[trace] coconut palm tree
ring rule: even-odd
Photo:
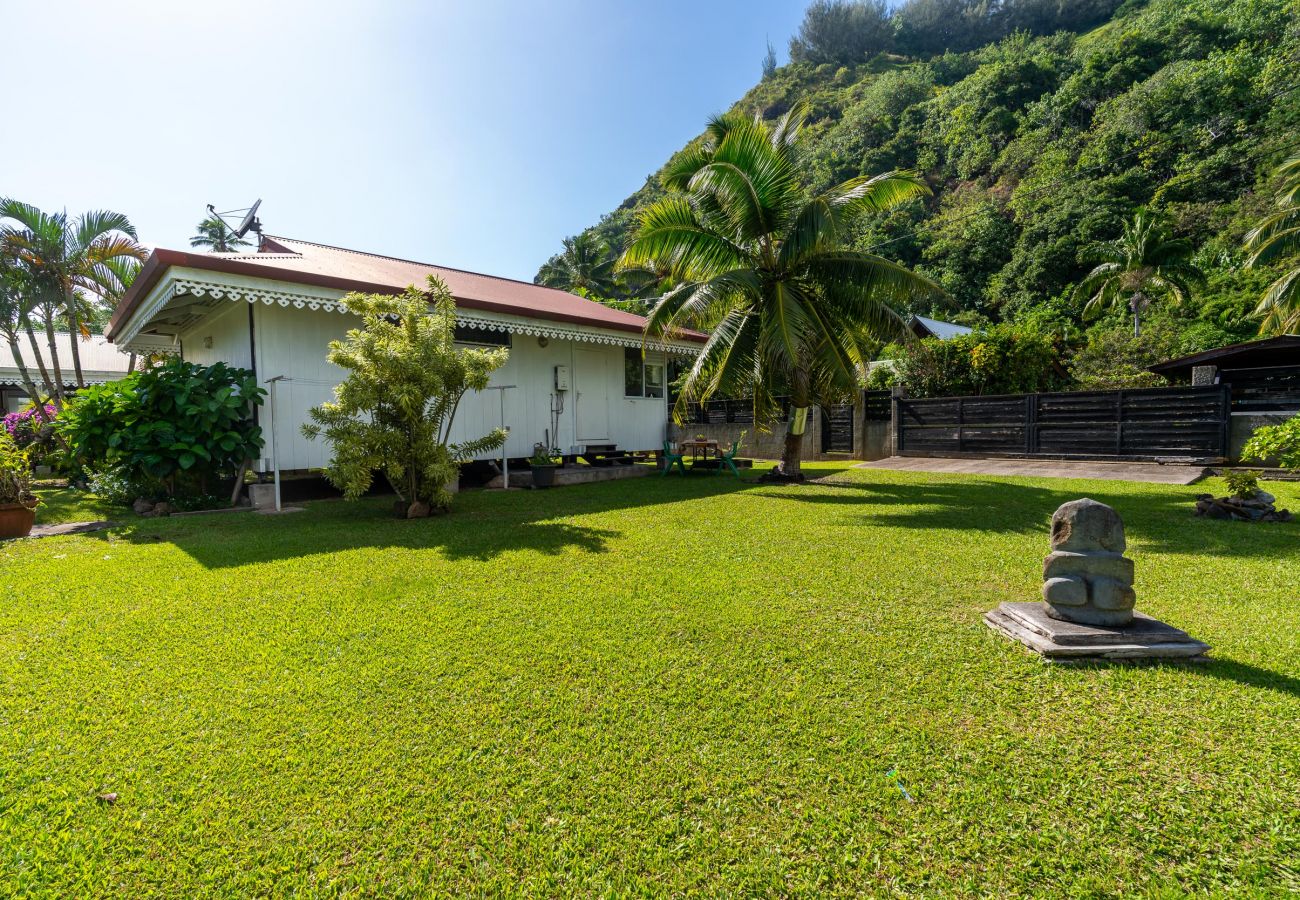
[[[80,358],[79,339],[90,337],[83,325],[87,303],[122,288],[112,263],[128,258],[143,261],[148,252],[137,243],[137,233],[125,215],[109,211],[92,211],[70,220],[65,212],[49,215],[30,205],[12,200],[2,200],[0,204],[0,220],[8,219],[19,224],[5,226],[0,234],[16,248],[31,273],[41,305],[54,373],[56,396],[61,403],[62,375],[55,344],[55,324],[60,310],[71,335],[71,351],[77,388],[85,387]]]
[[[804,426],[810,405],[833,400],[854,387],[874,343],[904,336],[904,323],[891,304],[911,297],[943,295],[938,285],[894,262],[848,246],[850,224],[864,214],[885,210],[930,192],[917,176],[896,172],[853,179],[809,199],[801,186],[795,152],[804,114],[797,108],[772,125],[732,115],[713,119],[702,142],[679,156],[664,176],[670,194],[644,210],[620,266],[665,270],[676,285],[660,298],[646,321],[646,337],[664,337],[686,327],[711,332],[684,381],[675,414],[715,394],[753,397],[756,422],[772,422],[778,410],[777,393],[789,393],[793,407],[777,477],[799,481]]]
[[[541,268],[535,280],[539,284],[568,291],[580,291],[598,298],[614,298],[619,296],[619,288],[615,276],[616,255],[607,243],[590,233],[585,232],[573,237],[564,238],[562,251],[549,259]]]
[[[235,234],[220,217],[213,215],[203,220],[197,225],[195,235],[190,238],[190,246],[207,248],[215,252],[230,252],[233,248],[249,246],[251,242]]]
[[[30,295],[30,277],[14,254],[0,252],[0,335],[7,343],[19,373],[19,377],[24,389],[34,404],[35,414],[43,424],[47,424],[45,404],[26,365],[19,342],[26,325]]]
[[[1087,298],[1084,310],[1085,315],[1095,315],[1104,307],[1126,305],[1133,316],[1135,337],[1140,334],[1141,315],[1154,300],[1163,296],[1177,305],[1185,301],[1191,292],[1191,284],[1203,281],[1204,277],[1200,270],[1190,262],[1192,247],[1187,240],[1169,238],[1157,216],[1147,210],[1140,210],[1131,222],[1126,224],[1120,238],[1094,246],[1091,254],[1095,267],[1075,289],[1075,299]]]
[[[1288,159],[1279,166],[1275,174],[1281,181],[1275,196],[1276,210],[1245,236],[1245,247],[1252,252],[1246,263],[1248,267],[1267,265],[1285,255],[1300,251],[1300,155]],[[1300,329],[1300,259],[1297,264],[1286,271],[1267,288],[1256,310],[1263,318],[1261,333],[1283,333]]]

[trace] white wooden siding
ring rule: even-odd
[[[535,336],[514,335],[508,363],[493,375],[491,384],[517,386],[504,392],[505,421],[511,432],[505,450],[510,457],[530,456],[534,443],[545,441],[550,427],[555,365],[570,366],[571,389],[564,394],[558,432],[549,439],[565,453],[576,452],[583,443],[616,443],[620,449],[645,450],[661,448],[666,429],[667,407],[664,398],[625,398],[624,393],[624,347],[553,339],[543,348]],[[282,470],[318,469],[329,463],[329,444],[323,440],[309,441],[300,434],[310,408],[333,397],[332,389],[345,374],[326,360],[328,341],[342,337],[359,320],[347,315],[256,304],[254,309],[254,349],[259,383],[268,390],[268,399],[259,416],[267,439],[261,469],[270,468],[274,444],[279,441],[279,464]],[[207,364],[219,359],[248,368],[248,305],[232,301],[231,310],[204,322],[182,337],[186,359]],[[501,391],[489,390],[465,396],[457,413],[451,436],[453,442],[479,438],[501,424]],[[604,406],[608,434],[603,438],[578,433],[578,407],[582,403]],[[271,409],[269,379],[286,376],[276,387],[275,408]],[[648,360],[663,363],[663,354],[651,353]],[[203,338],[212,337],[212,348],[203,347]],[[481,456],[500,458],[500,450]]]

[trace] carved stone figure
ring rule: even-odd
[[[1133,561],[1123,556],[1126,546],[1123,522],[1113,508],[1090,499],[1081,499],[1063,504],[1053,515],[1051,533],[1052,552],[1045,558],[1043,594],[1049,616],[1061,620],[1096,626],[1124,626],[1132,621],[1135,602]]]

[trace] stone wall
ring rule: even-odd
[[[1240,462],[1242,449],[1257,428],[1278,424],[1300,413],[1300,410],[1264,413],[1233,413],[1230,418],[1229,445],[1229,459],[1234,462]],[[1262,463],[1253,460],[1252,465],[1277,466],[1276,460],[1268,460]]]
[[[738,456],[756,459],[775,460],[781,457],[787,425],[786,421],[772,423],[768,432],[763,432],[756,425],[723,423],[706,425],[692,424],[679,425],[669,422],[668,437],[675,444],[702,434],[707,440],[716,440],[721,448],[728,449],[734,441],[739,440]],[[821,452],[821,415],[819,409],[813,408],[809,416],[803,447],[803,460],[820,460],[829,458]]]

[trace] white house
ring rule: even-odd
[[[666,434],[669,369],[696,354],[705,336],[692,334],[643,346],[643,318],[565,292],[528,283],[292,239],[264,236],[256,253],[211,254],[155,249],[111,319],[107,337],[125,351],[178,353],[190,361],[207,364],[219,361],[254,370],[260,385],[274,392],[258,413],[266,438],[265,457],[254,465],[262,472],[306,470],[326,466],[331,452],[326,441],[309,441],[300,434],[310,408],[329,398],[344,372],[327,361],[327,344],[360,322],[338,303],[347,292],[398,293],[411,283],[422,287],[431,273],[444,279],[457,303],[457,338],[467,344],[509,346],[509,363],[493,375],[493,385],[514,387],[466,396],[456,416],[452,441],[480,436],[504,422],[511,430],[505,453],[512,458],[530,456],[535,443],[546,442],[574,454],[593,444],[613,444],[623,450],[658,450]]]
[[[96,335],[79,342],[78,347],[82,365],[83,379],[86,384],[98,384],[124,377],[130,368],[129,354],[114,346],[104,337]],[[0,341],[0,414],[17,411],[31,402],[22,384],[19,368],[7,341]],[[65,389],[71,390],[76,388],[71,345],[71,335],[66,332],[55,332],[55,344]],[[19,344],[22,361],[34,383],[41,389],[42,380],[35,356],[25,338]],[[45,333],[39,330],[36,335],[41,355],[52,377],[52,364]]]

